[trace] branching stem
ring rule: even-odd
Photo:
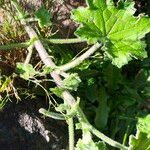
[[[47,66],[53,68],[57,67],[50,57],[43,46],[36,33],[29,25],[28,26],[23,18],[21,21],[24,26],[25,24],[25,29],[28,34],[31,40],[32,39],[36,37],[37,37],[37,40],[33,43],[41,59],[44,63]],[[126,147],[115,141],[106,136],[102,133],[94,128],[88,121],[86,118],[86,117],[80,108],[79,106],[77,109],[79,121],[84,121],[88,126],[90,131],[105,142],[114,147],[116,147],[120,149],[127,150],[127,147]],[[76,101],[74,97],[66,90],[67,91],[64,91],[62,95],[64,99],[64,100],[72,109],[76,103]],[[61,86],[62,80],[59,74],[54,71],[54,72],[51,73],[51,75],[58,87]],[[16,8],[20,8],[15,0],[12,0],[13,3],[12,3],[14,7],[15,7],[18,12],[18,13],[23,12],[19,9]],[[96,44],[97,49],[102,45],[98,43],[97,43]],[[70,147],[71,149],[72,147],[73,144],[70,144]],[[21,13],[21,15],[19,14],[21,17],[22,15]],[[70,119],[70,122],[72,125],[71,121]],[[71,135],[69,136],[71,136],[70,138],[73,136]],[[71,126],[70,129],[71,131]]]
[[[69,70],[77,66],[85,60],[90,56],[98,49],[100,48],[102,44],[98,43],[97,43],[94,45],[88,50],[83,54],[72,61],[64,65],[57,67],[58,70],[65,71]]]

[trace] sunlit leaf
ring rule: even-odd
[[[26,64],[23,63],[17,63],[17,68],[16,69],[17,73],[19,73],[21,77],[27,80],[37,74],[37,70],[36,72],[35,70],[31,64],[24,65]]]
[[[119,4],[116,8],[111,0],[88,0],[88,7],[85,8],[81,7],[77,9],[72,11],[72,17],[76,22],[80,23],[80,27],[76,30],[75,34],[79,37],[83,39],[87,39],[88,43],[94,44],[98,41],[102,42],[104,46],[103,47],[106,57],[107,57],[111,60],[113,64],[120,68],[121,67],[126,64],[134,58],[138,59],[142,59],[148,56],[145,50],[145,43],[141,40],[150,30],[150,18],[147,16],[142,15],[137,17],[134,16],[135,11],[136,11],[134,7],[134,3],[127,0],[126,1]]]
[[[77,91],[77,89],[79,85],[79,84],[81,81],[81,80],[78,75],[77,73],[73,73],[71,74],[66,78],[64,79],[62,85],[64,89],[73,90],[73,91]]]
[[[129,143],[130,145],[129,150],[150,150],[150,115],[148,115],[144,118],[139,118],[137,126],[137,131],[136,136],[131,135],[130,138]]]

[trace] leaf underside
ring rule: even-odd
[[[133,2],[127,2],[130,0],[127,0],[123,3],[117,7],[115,7],[113,2],[110,0],[87,0],[88,6],[87,8],[80,7],[72,12],[72,18],[81,25],[79,27],[74,34],[83,39],[86,39],[89,44],[93,44],[100,41],[104,44],[103,49],[107,58],[111,60],[113,64],[120,68],[134,58],[138,59],[142,59],[148,56],[146,52],[145,49],[146,44],[141,40],[150,30],[150,18],[147,17],[149,16],[140,15],[137,17],[134,16],[135,11],[134,4]]]

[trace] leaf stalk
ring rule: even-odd
[[[95,44],[88,50],[83,54],[72,61],[64,65],[57,67],[58,70],[65,71],[69,70],[77,66],[81,63],[86,59],[92,55],[95,51],[99,49],[102,45],[101,43],[97,43]]]
[[[79,39],[79,38],[65,39],[50,39],[42,38],[41,40],[48,43],[48,42],[54,44],[70,44],[77,43],[86,42],[86,40]]]

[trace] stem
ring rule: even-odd
[[[61,120],[65,120],[64,116],[62,114],[51,112],[43,108],[40,108],[39,111],[39,113],[43,114],[43,115],[54,119]]]
[[[22,17],[21,22],[24,26],[25,29],[27,33],[30,38],[31,39],[35,39],[37,40],[33,41],[33,44],[39,55],[44,64],[48,67],[54,68],[56,67],[55,63],[54,63],[49,55],[46,51],[38,37],[35,31],[27,24],[25,18],[24,20]],[[67,90],[62,93],[62,97],[63,96],[65,102],[70,106],[74,106],[74,105],[76,101],[74,97],[73,97]],[[54,80],[57,86],[60,87],[62,82],[62,80],[60,76],[57,72],[55,72],[55,71],[51,73],[51,76]],[[16,9],[17,10],[19,15],[20,15],[20,11],[18,11],[18,7],[20,8],[17,3],[17,2],[13,0],[12,3],[12,4]]]
[[[129,149],[127,147],[122,145],[122,144],[119,143],[104,135],[104,134],[100,132],[92,126],[89,124],[88,124],[91,129],[90,129],[92,133],[98,137],[102,140],[106,142],[108,144],[114,147],[117,147],[118,149],[127,150]]]
[[[73,39],[46,39],[42,38],[44,39],[40,39],[45,42],[49,42],[55,44],[68,44],[75,43],[84,42],[86,41],[77,38]],[[30,44],[30,42],[24,42],[20,43],[17,43],[4,45],[0,45],[0,50],[9,50],[15,48],[27,48]]]
[[[25,48],[29,46],[29,42],[24,42],[22,43],[17,43],[5,45],[2,45],[0,46],[0,50],[8,50],[18,48]]]
[[[19,4],[18,6],[17,0],[11,0],[11,2],[17,11],[18,12],[18,16],[21,22],[22,20],[25,16],[25,14],[22,10],[21,6]]]
[[[21,20],[22,24],[25,25],[25,29],[28,34],[30,38],[30,39],[37,38],[37,40],[33,43],[41,59],[44,63],[47,66],[52,68],[56,67],[55,63],[52,60],[46,51],[41,42],[38,38],[38,37],[35,31],[28,25],[26,23],[24,19]],[[103,134],[97,130],[91,125],[90,124],[86,118],[86,117],[80,108],[79,106],[78,109],[77,109],[79,121],[83,121],[89,126],[89,130],[94,134],[105,142],[114,147],[121,148],[119,149],[127,150],[127,148],[119,143],[111,139]],[[62,95],[64,99],[64,100],[70,107],[74,107],[74,106],[76,103],[76,101],[74,97],[66,90],[67,91],[64,91]],[[62,83],[62,80],[59,74],[55,71],[51,73],[51,75],[58,87],[60,87]],[[97,43],[96,45],[98,49],[101,45]],[[14,6],[16,8],[18,4],[16,2]],[[19,10],[18,13],[20,13]]]
[[[79,39],[79,38],[65,39],[46,39],[42,38],[41,40],[45,42],[49,42],[55,44],[68,44],[77,43],[86,42],[86,40]]]
[[[86,123],[88,127],[91,132],[92,133],[103,141],[112,146],[123,150],[127,150],[128,148],[125,146],[117,142],[106,136],[102,133],[96,129],[90,124],[86,118],[86,117],[80,107],[79,106],[77,110],[79,114],[79,121],[81,122],[85,122]]]
[[[74,127],[73,118],[70,118],[66,121],[68,121],[68,125],[69,139],[69,150],[74,150]]]
[[[127,129],[123,139],[123,145],[125,145],[127,140],[129,130],[129,126],[127,126]]]
[[[49,42],[55,44],[68,44],[75,43],[84,42],[86,41],[77,38],[73,39],[46,39],[42,38],[44,39],[40,39],[45,42]],[[16,43],[4,45],[0,45],[0,50],[8,50],[16,48],[27,48],[30,44],[30,42],[24,42],[20,43]]]
[[[57,67],[58,70],[65,71],[69,70],[77,66],[90,56],[98,49],[103,45],[99,43],[97,43],[94,45],[88,50],[83,54],[77,58],[70,62],[64,65]]]
[[[24,64],[26,65],[30,62],[32,55],[34,46],[32,45],[31,44],[28,48],[28,55],[27,56]]]

